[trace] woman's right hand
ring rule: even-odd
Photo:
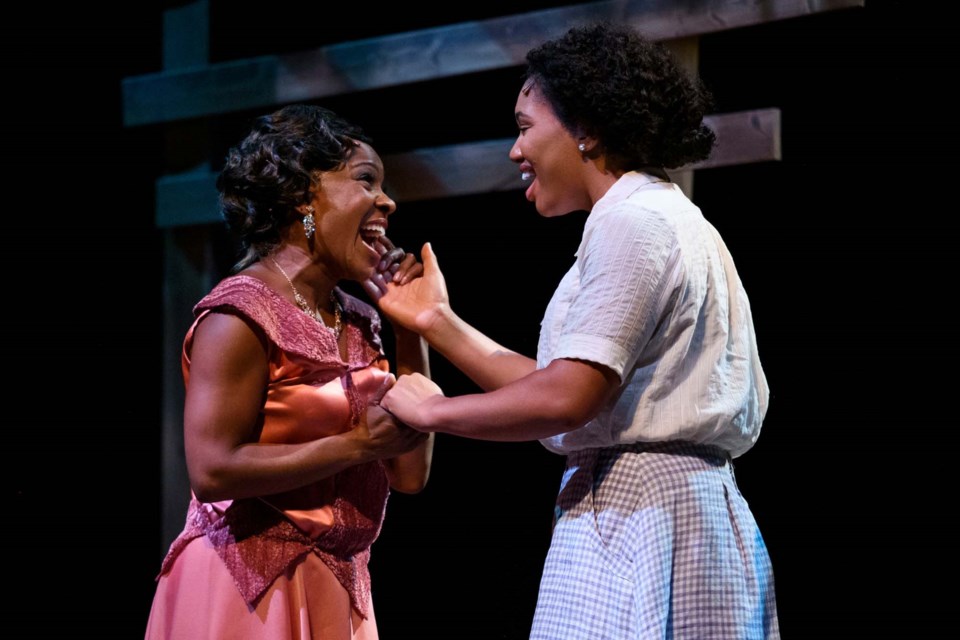
[[[353,430],[365,441],[364,446],[374,459],[385,459],[392,458],[411,451],[427,440],[429,434],[417,431],[396,420],[393,415],[378,405],[369,405],[361,419],[360,424]]]
[[[431,426],[424,417],[422,410],[432,402],[444,399],[442,389],[430,379],[420,374],[416,373],[411,375],[402,375],[381,400],[381,404],[393,415],[415,428],[427,432],[432,431]]]
[[[378,307],[391,321],[407,329],[423,335],[435,325],[449,308],[449,301],[444,277],[438,266],[437,260],[430,243],[426,243],[422,248],[423,275],[401,285],[393,283],[388,284],[386,293],[378,300]]]
[[[388,284],[392,282],[402,284],[420,276],[423,272],[423,267],[413,254],[407,253],[401,248],[395,246],[387,236],[382,236],[377,240],[376,247],[381,256],[381,260],[374,275],[362,283],[364,290],[375,303],[387,292]]]
[[[392,414],[380,407],[378,403],[383,396],[396,382],[396,378],[391,374],[386,376],[361,417],[360,422],[351,432],[352,436],[361,440],[363,447],[372,459],[383,459],[392,458],[415,449],[427,439],[428,434],[419,432],[396,420]]]

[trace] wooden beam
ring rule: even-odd
[[[161,228],[207,223],[219,220],[218,193],[216,187],[216,174],[208,170],[202,170],[164,176],[158,179],[155,184],[156,216],[156,225]]]
[[[387,191],[398,203],[526,188],[515,164],[507,159],[514,137],[416,150],[384,157]],[[781,156],[780,137],[780,111],[775,108],[707,116],[705,122],[716,132],[718,142],[711,157],[704,161],[679,169],[677,173],[730,165],[779,160]],[[157,226],[162,227],[215,223],[220,221],[215,184],[216,175],[208,170],[163,177],[156,182]]]
[[[781,121],[779,109],[771,108],[757,110],[710,115],[703,120],[716,134],[717,142],[711,154],[707,159],[680,169],[681,170],[696,170],[766,161],[781,160]]]
[[[210,229],[167,228],[163,230],[164,248],[163,273],[163,319],[162,332],[163,350],[161,426],[161,468],[162,485],[160,559],[182,529],[191,495],[184,450],[183,417],[185,392],[181,367],[181,350],[183,338],[192,316],[192,305],[210,289],[215,275],[209,256],[213,255],[214,247]],[[178,3],[163,11],[163,66],[169,72],[206,65],[209,60],[209,0],[191,0]],[[205,173],[209,173],[209,163],[205,159],[207,144],[206,122],[175,122],[164,127],[167,140],[165,158],[167,167],[202,166]]]
[[[681,3],[640,0],[605,0],[337,44],[295,54],[274,55],[130,77],[122,82],[123,117],[126,127],[166,122],[317,99],[359,91],[521,65],[527,50],[536,44],[564,33],[568,28],[601,19],[633,25],[655,40],[671,40],[839,9],[862,7],[865,0],[690,0]]]

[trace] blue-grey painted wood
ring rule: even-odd
[[[507,138],[423,149],[383,157],[387,191],[397,202],[405,202],[525,188],[515,164],[508,159],[508,152],[515,139]],[[779,160],[781,156],[780,135],[780,110],[767,109],[711,115],[704,120],[717,134],[717,144],[713,154],[707,160],[679,169],[685,171],[740,164]],[[215,223],[220,221],[215,184],[216,175],[211,172],[197,171],[183,174],[162,177],[156,183],[157,225],[163,227]]]
[[[122,82],[123,115],[125,126],[159,123],[323,98],[330,96],[519,65],[523,63],[525,52],[536,43],[563,33],[567,28],[600,19],[632,24],[655,40],[671,40],[822,12],[864,6],[864,0],[688,0],[681,3],[664,0],[605,0],[331,45],[310,51],[280,56],[268,56],[130,77]]]
[[[185,395],[180,356],[180,348],[195,301],[211,288],[216,274],[208,257],[213,255],[213,245],[208,228],[171,227],[163,230],[163,351],[161,429],[161,452],[162,478],[160,559],[182,529],[190,497],[190,488],[184,450],[183,413]],[[163,10],[163,64],[166,71],[204,67],[209,61],[209,0],[191,0]],[[196,157],[206,146],[189,123],[175,123],[167,126],[169,138],[178,142],[167,149],[167,160],[175,153],[181,161],[186,157]],[[197,203],[169,203],[165,209],[172,211],[204,205]]]

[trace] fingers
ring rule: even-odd
[[[379,273],[375,273],[371,278],[363,282],[362,285],[366,293],[372,298],[374,302],[378,301],[387,291],[387,282],[384,278],[383,274]]]
[[[377,239],[375,247],[381,257],[377,270],[381,272],[387,271],[390,265],[403,259],[405,255],[405,251],[401,248],[396,247],[394,243],[385,235]]]
[[[416,258],[413,254],[406,254],[401,263],[393,265],[391,269],[393,272],[392,281],[398,285],[402,285],[422,275],[424,271],[423,266]]]
[[[381,255],[382,255],[396,248],[390,239],[386,236],[381,236],[377,242],[377,248]]]
[[[401,248],[394,245],[385,235],[377,242],[377,249],[382,257],[376,269],[382,276],[385,282],[391,282],[401,285],[421,276],[423,272],[422,266],[415,255],[406,252]]]
[[[389,458],[413,450],[429,437],[428,433],[418,431],[402,423],[386,410],[380,406],[371,404],[366,409],[363,421],[367,428],[367,436],[369,444],[376,452],[377,458]]]
[[[379,404],[383,397],[396,382],[396,378],[394,374],[388,373],[384,378],[380,385],[370,398],[369,404],[373,404],[375,405]]]
[[[433,251],[431,243],[427,242],[423,246],[421,253],[425,272],[430,272],[439,271],[439,266],[434,252]]]
[[[366,294],[375,302],[379,301],[383,294],[384,293],[378,285],[371,280],[367,280],[362,283],[362,286]]]
[[[405,252],[402,248],[396,247],[388,237],[382,236],[378,241],[376,247],[381,256],[381,260],[378,264],[377,271],[382,277],[385,282],[393,282],[399,284],[404,283],[404,274],[411,272],[418,263],[416,257]],[[405,280],[413,279],[409,277]]]
[[[395,246],[389,238],[382,236],[377,242],[376,247],[382,258],[377,266],[376,274],[362,284],[365,291],[375,303],[379,303],[380,299],[388,293],[388,284],[404,285],[426,274],[428,268],[438,272],[439,268],[430,243],[426,243],[423,247],[424,255],[424,262],[420,262],[414,254],[408,253],[401,248]],[[432,266],[427,267],[427,259]]]
[[[381,260],[378,265],[378,271],[382,272],[387,271],[390,266],[403,260],[407,254],[402,248],[397,248],[395,247],[382,254]]]

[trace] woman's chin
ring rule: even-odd
[[[546,218],[562,215],[557,211],[557,207],[549,201],[539,197],[534,203],[536,209],[539,215]]]
[[[365,282],[373,278],[378,273],[377,268],[379,261],[379,255],[375,261],[360,263],[358,262],[351,271],[354,276],[354,280],[359,283]]]

